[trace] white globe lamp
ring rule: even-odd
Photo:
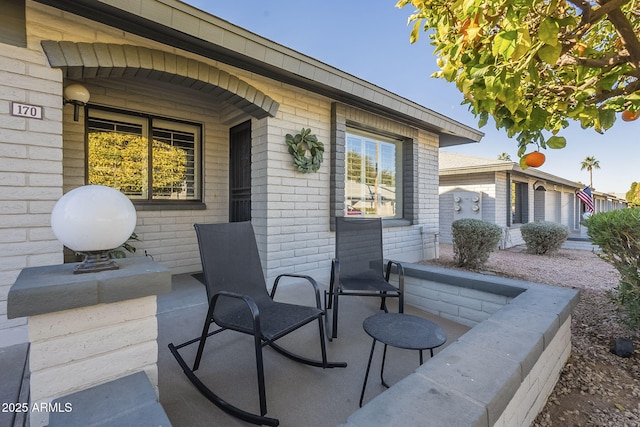
[[[83,106],[87,104],[90,98],[90,93],[86,87],[78,83],[74,83],[65,87],[63,94],[63,104],[71,103],[74,107],[74,121],[79,121],[79,107]]]
[[[119,247],[129,239],[136,225],[136,211],[131,201],[119,191],[109,187],[98,185],[87,185],[70,191],[60,198],[54,207],[51,216],[51,226],[56,237],[66,246],[76,252],[83,254],[85,258],[75,269],[73,273],[87,273],[108,270],[119,269],[118,265],[110,257],[110,251]]]

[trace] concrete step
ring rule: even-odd
[[[102,427],[141,426],[170,427],[171,423],[159,402],[155,392],[147,376],[142,370],[133,374],[53,400],[49,408],[49,427]]]

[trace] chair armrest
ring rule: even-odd
[[[320,294],[319,287],[316,281],[312,277],[307,275],[293,274],[281,274],[276,277],[270,295],[271,299],[274,299],[278,284],[281,278],[284,277],[299,278],[307,280],[310,283],[314,290],[316,299],[316,304],[318,309],[322,309],[321,304]]]
[[[404,293],[404,269],[401,263],[397,261],[390,260],[387,264],[386,272],[385,276],[385,280],[389,281],[391,270],[392,265],[395,265],[398,271],[398,280],[399,288],[400,292]]]
[[[259,309],[253,298],[246,295],[236,293],[227,291],[221,291],[213,295],[211,299],[209,310],[208,318],[213,318],[215,307],[217,300],[221,297],[225,297],[243,300],[251,312],[252,315],[254,332],[261,332],[260,323],[260,314]]]

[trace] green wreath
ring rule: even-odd
[[[305,173],[316,172],[320,167],[323,160],[324,144],[318,141],[317,137],[311,134],[311,129],[302,128],[301,132],[294,136],[288,133],[285,138],[289,153],[294,157],[294,164],[300,172]],[[308,152],[311,156],[306,156]]]

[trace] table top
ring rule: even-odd
[[[429,320],[415,316],[401,313],[381,313],[365,319],[363,323],[363,327],[367,334],[376,340],[388,345],[399,348],[417,350],[432,349],[441,346],[446,342],[447,338],[445,331],[435,323]]]

